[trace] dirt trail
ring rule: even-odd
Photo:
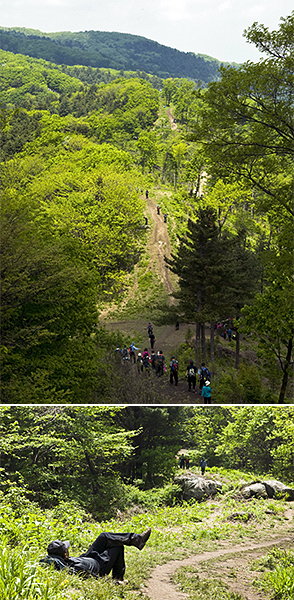
[[[187,595],[179,591],[173,582],[171,578],[180,567],[188,566],[199,567],[201,563],[214,559],[213,566],[210,565],[207,573],[204,564],[204,572],[206,577],[215,576],[229,584],[230,591],[238,592],[244,595],[245,600],[261,600],[267,597],[263,593],[254,589],[250,584],[254,578],[254,573],[248,567],[249,562],[263,554],[266,550],[276,545],[287,547],[293,541],[293,537],[284,537],[265,540],[258,544],[242,544],[221,549],[192,556],[182,560],[175,560],[156,567],[153,571],[146,587],[146,593],[151,600],[187,600]],[[234,581],[227,580],[225,576],[228,569],[237,573],[234,577]],[[228,558],[230,562],[224,567],[224,557]],[[222,562],[217,573],[218,567],[217,560],[222,558]],[[201,571],[197,570],[201,579]]]
[[[170,107],[168,107],[166,112],[169,119],[171,128],[172,130],[176,130],[177,129],[177,125],[174,121],[174,116],[171,111]]]
[[[165,224],[160,210],[159,216],[157,213],[156,203],[151,199],[147,199],[146,204],[150,216],[154,224],[151,233],[149,240],[149,250],[151,258],[155,263],[162,282],[168,294],[172,294],[173,288],[170,278],[170,274],[168,269],[164,260],[165,255],[169,258],[171,254],[171,246],[166,223]],[[174,299],[171,297],[171,304],[174,304]]]

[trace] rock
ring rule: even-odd
[[[193,498],[197,500],[201,500],[206,497],[213,496],[220,492],[222,488],[222,484],[219,482],[207,479],[203,477],[191,474],[182,474],[175,477],[175,483],[181,486],[183,493],[184,499],[187,500]]]
[[[244,487],[241,491],[241,492],[244,498],[248,499],[252,497],[261,497],[266,498],[268,497],[266,489],[266,486],[262,483],[254,483]]]
[[[230,514],[227,518],[228,521],[240,521],[247,522],[251,519],[253,519],[255,518],[254,514],[249,512],[244,511],[240,511]]]
[[[294,489],[287,486],[281,482],[274,480],[267,480],[265,481],[253,482],[241,488],[241,493],[244,498],[248,499],[251,497],[258,497],[269,498],[282,497],[290,501],[294,501]]]
[[[267,480],[263,482],[266,488],[267,494],[269,498],[273,498],[276,494],[278,492],[283,492],[286,487],[283,483],[275,480]]]

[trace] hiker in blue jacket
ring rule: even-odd
[[[132,342],[129,348],[129,353],[131,361],[133,357],[133,362],[136,363],[136,361],[135,350],[139,350],[141,348],[137,348],[134,343],[135,342]]]

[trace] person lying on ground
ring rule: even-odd
[[[70,541],[53,540],[47,547],[47,557],[40,562],[53,564],[55,568],[59,570],[68,567],[75,573],[100,577],[107,575],[112,571],[112,579],[116,582],[121,584],[124,580],[125,567],[124,552],[124,546],[133,546],[142,551],[151,533],[151,528],[148,528],[143,534],[129,533],[120,533],[104,532],[100,534],[86,552],[77,557],[70,557],[69,554]]]

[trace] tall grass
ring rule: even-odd
[[[40,572],[40,568],[36,562],[34,563],[28,551],[19,547],[12,549],[5,545],[5,540],[3,540],[0,549],[0,594],[1,600],[57,600],[61,597],[58,592],[55,585],[50,576],[49,571],[46,578]]]

